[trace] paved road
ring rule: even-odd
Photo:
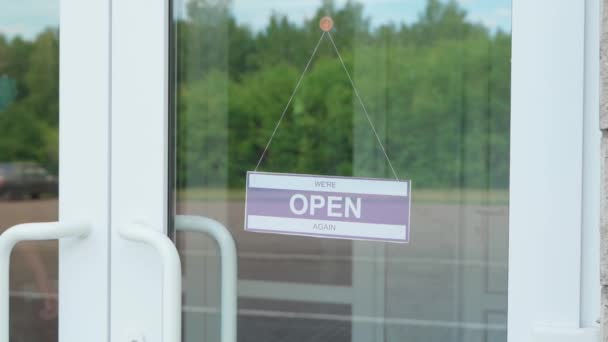
[[[369,338],[378,338],[378,325],[386,341],[463,342],[505,341],[508,231],[508,208],[504,205],[418,204],[412,206],[412,242],[408,245],[312,238],[244,232],[243,227],[244,204],[240,201],[218,202],[196,202],[180,203],[178,213],[211,217],[225,224],[235,237],[239,253],[239,279],[261,282],[276,292],[259,294],[266,299],[241,299],[241,335],[244,341],[256,341],[256,336],[265,336],[266,341],[351,341],[351,330],[375,333]],[[217,250],[212,242],[196,233],[180,234],[179,243],[187,276],[185,283],[186,303],[189,307],[203,309],[216,307],[219,290],[201,294],[201,287],[218,287]],[[340,302],[342,297],[326,288],[303,288],[294,286],[294,291],[308,291],[309,300],[302,302],[302,297],[281,285],[293,283],[354,288],[355,299],[351,306]],[[216,329],[213,319],[198,312],[192,312],[187,315],[191,328],[185,334],[193,340],[200,340],[204,329]],[[253,293],[256,284],[241,281],[240,292]],[[329,333],[333,330],[347,332],[335,337]],[[291,294],[299,301],[285,301]],[[257,312],[265,312],[266,317],[260,317]],[[325,296],[316,290],[328,291]],[[318,330],[328,331],[328,335]]]
[[[408,245],[361,242],[262,234],[244,232],[242,228],[244,207],[241,201],[217,202],[199,202],[180,203],[179,213],[212,217],[227,225],[235,237],[238,246],[240,290],[251,292],[256,290],[246,286],[263,284],[266,289],[278,285],[276,293],[259,294],[257,298],[240,298],[239,341],[353,341],[351,331],[380,332],[386,341],[467,342],[505,341],[507,230],[507,207],[451,204],[414,204],[412,208],[412,242]],[[217,339],[217,316],[214,312],[219,292],[216,250],[214,244],[204,237],[194,234],[179,234],[179,245],[185,267],[185,297],[188,310],[184,319],[187,341],[213,340]],[[11,288],[17,295],[12,298],[12,335],[16,341],[56,342],[56,320],[40,320],[41,300],[34,298],[37,291],[32,273],[21,253],[14,253],[11,274]],[[57,201],[52,199],[0,203],[0,230],[21,222],[57,220]],[[57,245],[54,241],[34,244],[51,279],[57,279]],[[333,296],[331,288],[337,286],[355,291],[354,305],[342,303]],[[309,295],[300,293],[298,301],[288,301],[290,284],[312,285]],[[322,285],[330,289],[326,296],[312,293]]]

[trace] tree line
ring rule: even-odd
[[[0,162],[21,161],[36,161],[47,167],[51,172],[57,172],[58,166],[59,80],[59,52],[58,31],[54,29],[47,29],[31,41],[17,37],[10,40],[0,33]]]
[[[332,35],[376,129],[377,138],[328,38],[322,41],[319,50],[293,99],[260,167],[264,171],[392,178],[392,173],[378,141],[379,137],[399,177],[412,179],[414,186],[428,188],[504,188],[508,187],[510,103],[510,33],[491,29],[467,19],[466,12],[454,1],[429,0],[414,23],[389,23],[374,27],[364,13],[363,5],[353,0],[340,7],[331,0],[325,0],[311,19],[297,24],[281,14],[274,14],[263,29],[257,30],[237,21],[228,1],[190,0],[185,13],[174,20],[174,71],[176,170],[178,187],[243,187],[247,170],[254,169],[321,34],[318,24],[321,17],[329,14],[336,23]],[[31,41],[0,36],[0,161],[35,160],[55,171],[58,166],[58,31],[50,28]]]
[[[399,177],[412,179],[415,186],[430,188],[504,188],[508,187],[510,102],[510,34],[468,21],[466,12],[454,1],[429,0],[415,23],[407,24],[387,24],[373,28],[360,3],[350,1],[340,8],[331,0],[325,0],[314,16],[300,25],[279,14],[273,15],[263,30],[253,31],[231,16],[230,3],[201,0],[189,1],[186,16],[176,24],[177,182],[180,187],[229,185],[233,187],[243,187],[246,171],[254,169],[304,67],[320,37],[319,19],[329,14],[336,23],[332,35]],[[345,72],[329,40],[324,39],[259,168],[264,171],[371,177],[394,177]]]

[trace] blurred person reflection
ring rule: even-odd
[[[44,320],[51,320],[57,317],[58,313],[57,295],[57,291],[53,283],[35,243],[31,242],[25,242],[16,246],[15,250],[18,256],[22,258],[33,276],[36,288],[43,299],[43,305],[39,313],[40,318]]]

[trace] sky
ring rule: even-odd
[[[18,1],[6,1],[0,5],[0,33],[10,37],[19,35],[27,39],[32,39],[41,31],[50,26],[56,27],[59,23],[59,0],[20,0]],[[256,31],[262,29],[268,21],[273,12],[287,15],[293,22],[300,23],[311,17],[320,4],[322,0],[232,0],[233,13],[239,22],[246,24]],[[365,6],[365,15],[371,19],[372,26],[388,23],[414,23],[424,7],[427,0],[357,0]],[[467,12],[470,20],[474,22],[479,22],[494,30],[499,28],[506,32],[511,30],[511,0],[457,0]],[[339,6],[343,4],[348,0],[335,0]]]
[[[0,32],[6,36],[12,37],[19,35],[27,39],[33,38],[41,31],[50,26],[57,27],[59,22],[59,0],[20,0],[16,1],[3,1],[0,5]]]
[[[298,23],[313,16],[315,11],[321,5],[321,0],[233,0],[233,12],[238,21],[247,23],[250,27],[256,31],[264,27],[273,11],[285,15],[293,21]],[[388,23],[411,23],[416,21],[420,13],[424,8],[427,0],[356,0],[364,5],[364,15],[370,19],[373,27]],[[500,28],[504,31],[511,31],[511,0],[456,0],[468,12],[468,18],[474,22],[480,22],[494,30]],[[336,0],[338,6],[343,5],[348,0]]]

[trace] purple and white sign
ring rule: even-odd
[[[248,171],[245,214],[245,230],[255,232],[272,233],[358,240],[374,240],[407,243],[409,238],[411,196],[410,181],[403,181],[376,179],[253,172]]]

